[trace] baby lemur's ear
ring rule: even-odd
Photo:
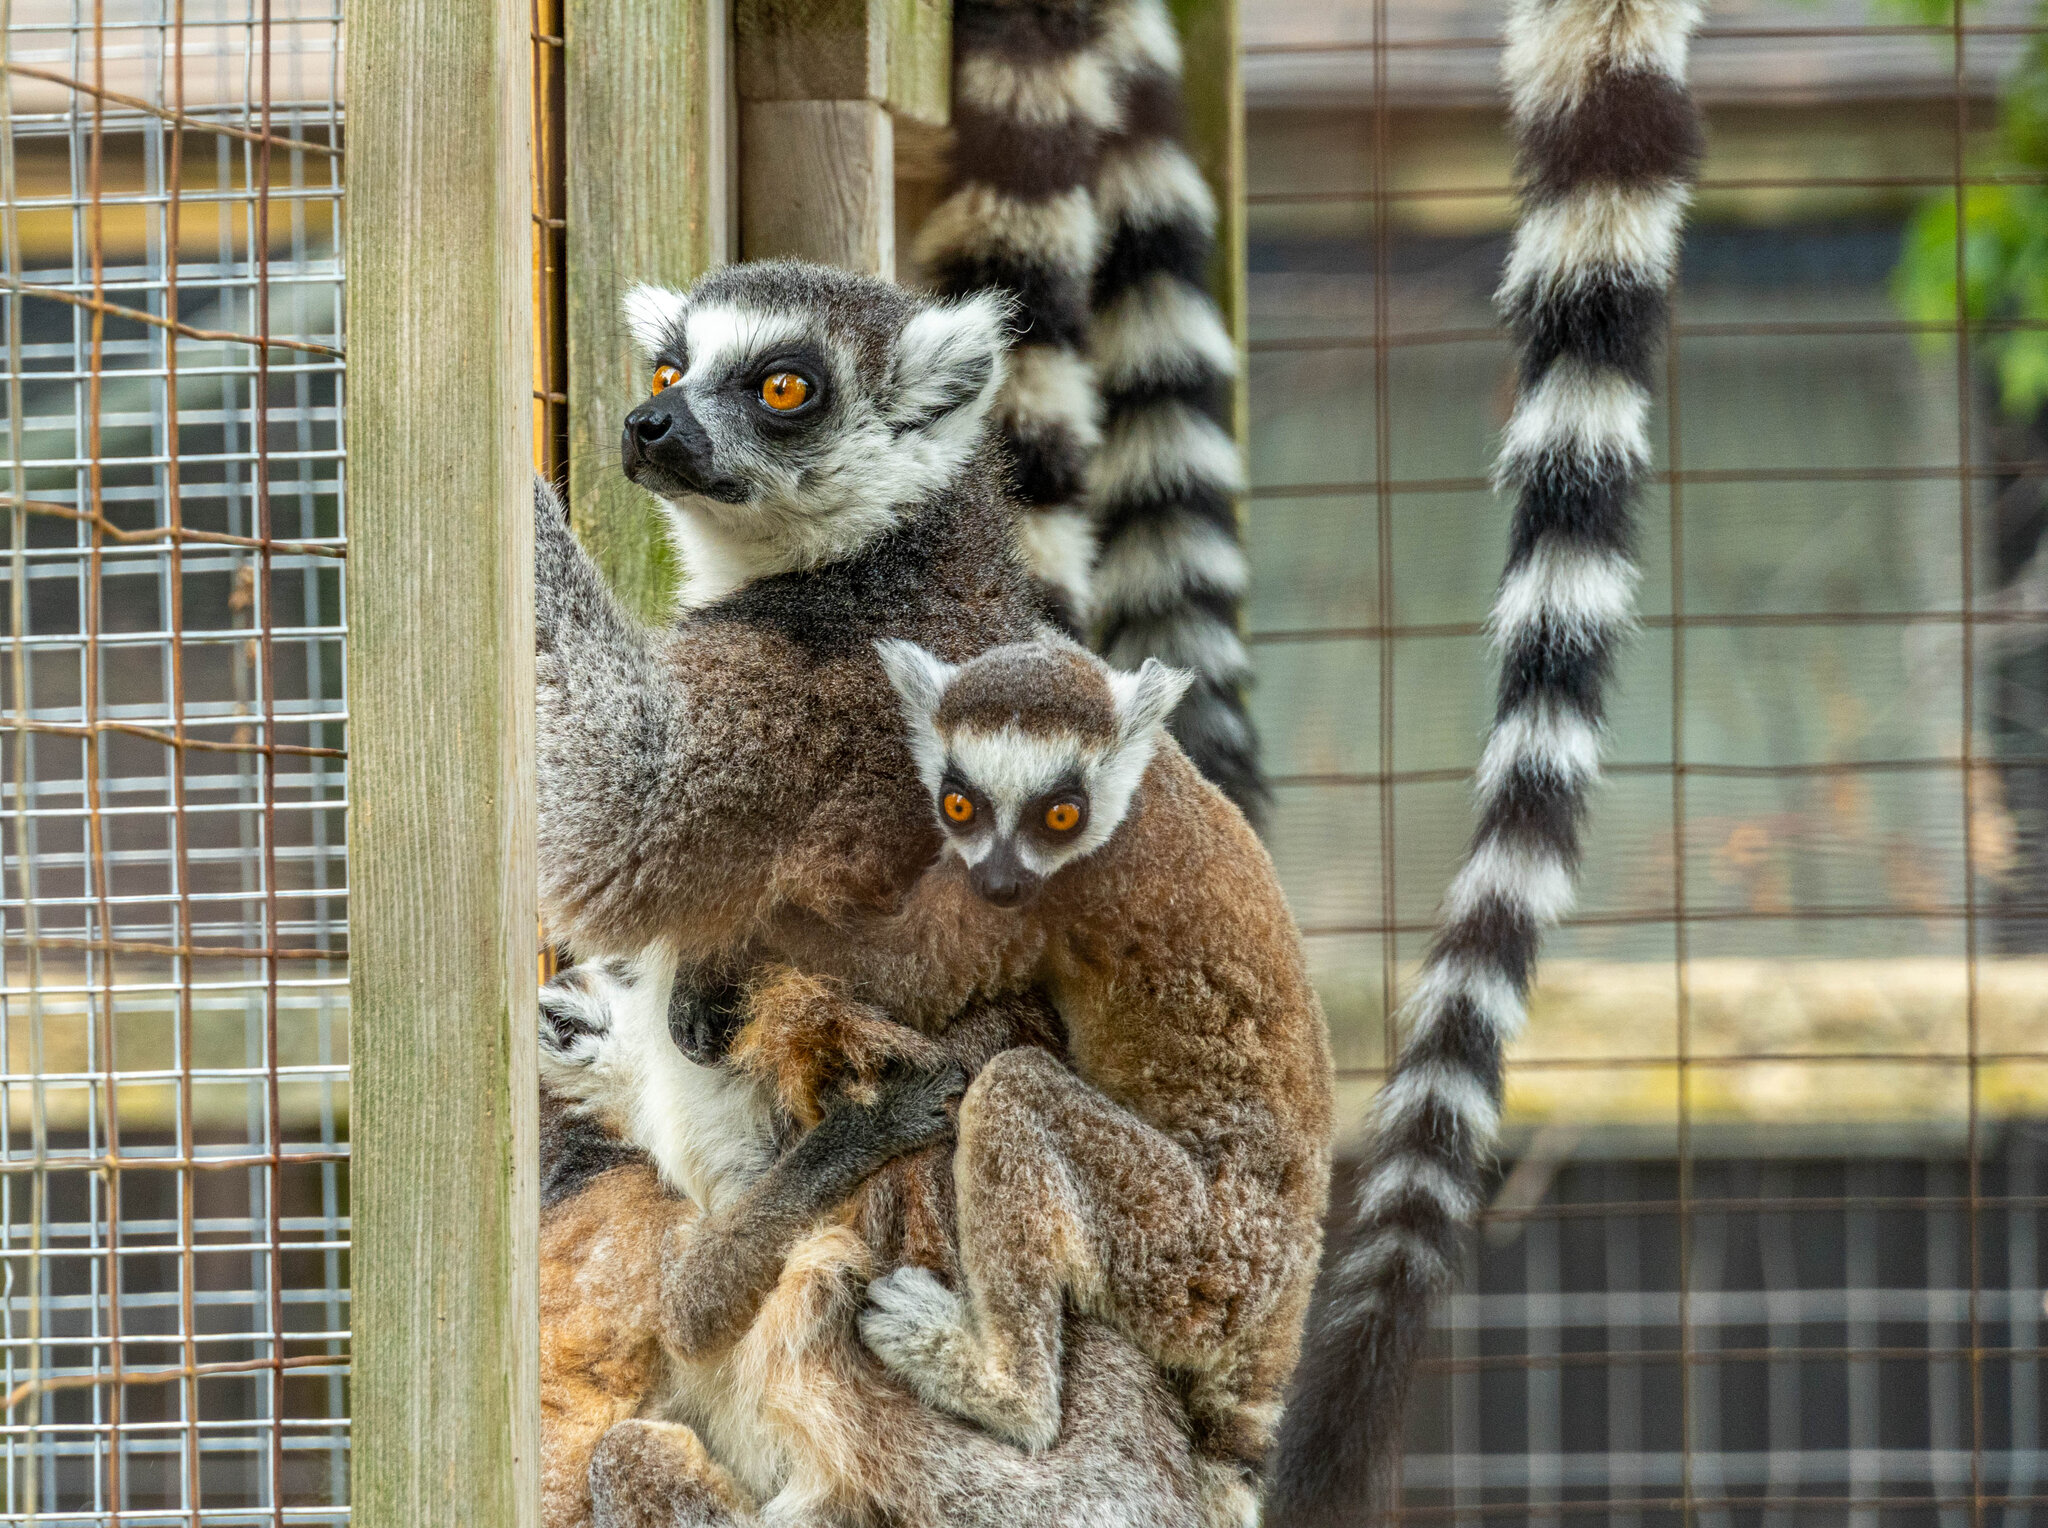
[[[1155,658],[1147,658],[1135,673],[1113,671],[1109,678],[1116,704],[1119,732],[1122,740],[1129,741],[1148,735],[1171,715],[1195,677],[1191,672],[1169,667]]]
[[[900,639],[878,639],[874,645],[885,672],[901,698],[906,720],[917,726],[928,726],[944,692],[958,668],[915,643]]]
[[[997,293],[987,291],[922,309],[910,319],[900,336],[892,368],[889,407],[891,424],[897,432],[924,428],[954,413],[976,422],[986,412],[1001,381],[1010,339],[1010,303]]]
[[[674,337],[687,307],[687,293],[642,283],[629,288],[621,300],[622,314],[634,341],[644,355],[651,357]]]

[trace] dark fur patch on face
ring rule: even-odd
[[[962,667],[952,678],[933,718],[941,733],[963,728],[991,733],[1013,724],[1032,734],[1062,733],[1105,746],[1116,739],[1115,699],[1099,666],[1083,653],[1039,644],[1019,644],[992,650]]]
[[[1644,70],[1617,70],[1596,76],[1574,109],[1538,119],[1524,131],[1518,163],[1527,194],[1536,202],[1554,199],[1588,183],[1647,185],[1692,178],[1702,152],[1702,130],[1698,110],[1684,86],[1664,73]]]

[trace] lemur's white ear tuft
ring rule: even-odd
[[[1119,731],[1125,741],[1147,736],[1169,718],[1195,677],[1191,672],[1167,666],[1155,658],[1148,658],[1135,673],[1112,671],[1110,681],[1117,709]]]
[[[899,341],[892,372],[892,422],[899,431],[924,427],[948,415],[971,407],[976,415],[987,410],[1001,381],[1010,341],[1011,302],[991,290],[920,310],[906,325]]]
[[[885,672],[901,698],[907,719],[927,726],[957,668],[915,643],[900,639],[878,639],[874,645]]]
[[[675,335],[687,305],[687,294],[641,282],[630,288],[622,297],[622,312],[632,337],[643,353],[651,356]]]

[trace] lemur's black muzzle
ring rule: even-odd
[[[1026,905],[1035,899],[1043,883],[1043,877],[1023,863],[1013,844],[1006,840],[997,843],[988,855],[968,870],[969,884],[977,895],[998,908],[1018,908]]]
[[[689,406],[682,389],[675,386],[639,405],[626,416],[621,441],[622,469],[629,479],[660,494],[693,493],[731,503],[742,503],[748,497],[745,484],[715,471],[711,439]]]

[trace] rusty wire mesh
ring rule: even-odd
[[[1657,474],[1644,506],[1644,629],[1624,667],[1578,913],[1553,941],[1510,1079],[1507,1154],[1488,1216],[1414,1407],[1400,1516],[1413,1521],[2003,1526],[2048,1522],[2041,1379],[2048,1236],[2048,605],[2034,591],[2044,526],[2039,421],[2008,418],[1981,358],[1986,334],[2027,320],[1907,315],[1896,274],[1916,208],[1946,192],[2041,183],[1988,152],[2006,85],[2043,23],[2032,4],[1994,0],[1934,25],[1862,0],[1743,0],[1711,8],[1694,60],[1712,135],[1661,381]],[[1482,623],[1504,552],[1507,505],[1485,483],[1513,372],[1488,301],[1512,216],[1509,151],[1497,90],[1500,7],[1471,0],[1247,0],[1252,271],[1252,642],[1279,809],[1271,838],[1330,1006],[1352,1119],[1380,1077],[1398,1005],[1471,822],[1468,783],[1492,695]]]
[[[1,669],[5,873],[0,998],[0,1521],[340,1523],[347,1518],[346,903],[342,581],[344,566],[339,7],[331,0],[0,0],[7,134],[0,141],[0,236],[4,236],[7,662]]]

